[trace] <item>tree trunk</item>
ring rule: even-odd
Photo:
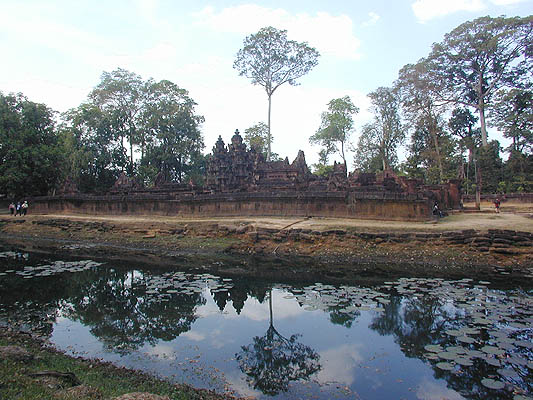
[[[130,135],[130,174],[133,175],[133,147],[132,138]]]
[[[477,160],[475,160],[474,163],[475,169],[476,189],[476,207],[479,211],[480,209],[480,205],[481,187],[481,174],[479,169],[477,165]]]
[[[344,141],[342,141],[341,144],[341,154],[344,164],[345,170],[346,175],[347,173],[347,165],[344,150]]]
[[[478,110],[480,118],[480,123],[482,139],[482,146],[487,148],[488,144],[486,127],[485,112],[485,104],[482,85],[483,77],[480,73],[478,85],[478,98],[479,96],[478,105]]]
[[[267,123],[268,127],[267,144],[267,161],[270,161],[271,157],[271,98],[272,94],[268,94],[268,116]]]
[[[433,125],[431,128],[431,135],[433,139],[435,148],[437,161],[439,170],[439,173],[440,183],[443,183],[444,179],[443,167],[442,162],[442,158],[440,153],[439,142],[438,144],[437,130],[436,126]]]

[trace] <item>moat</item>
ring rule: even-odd
[[[223,393],[260,398],[319,398],[376,399],[391,398],[424,399],[442,398],[457,399],[510,399],[531,395],[533,388],[533,286],[526,281],[522,287],[502,287],[482,279],[404,278],[389,280],[378,279],[373,285],[350,282],[342,285],[311,281],[269,281],[237,276],[218,276],[177,261],[175,266],[160,268],[139,263],[43,256],[11,249],[0,249],[0,325],[10,324],[43,336],[60,349],[72,355],[100,359],[131,368],[143,370],[164,378]]]

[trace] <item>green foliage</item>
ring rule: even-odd
[[[506,150],[528,154],[533,154],[533,91],[524,89],[512,89],[510,90],[502,90],[498,92],[492,109],[490,114],[493,125],[503,132],[504,137],[512,139],[512,145]]]
[[[268,148],[268,127],[264,122],[260,122],[244,130],[244,141],[249,147],[254,149],[258,152],[262,154],[267,158]],[[271,142],[273,141],[271,138]]]
[[[417,166],[421,163],[426,164],[427,172],[431,172],[433,177],[435,168],[438,173],[436,179],[427,179],[433,183],[442,183],[447,177],[448,162],[451,154],[444,154],[450,138],[443,126],[443,120],[444,108],[438,104],[437,100],[428,89],[425,79],[426,66],[422,63],[415,65],[407,65],[401,69],[396,85],[397,90],[399,91],[404,113],[411,131],[411,142],[410,151],[413,156],[411,161]]]
[[[497,193],[500,182],[504,180],[504,174],[503,163],[500,156],[501,149],[499,142],[494,140],[494,141],[489,142],[488,146],[483,146],[477,150],[475,157],[477,158],[477,163],[478,167],[481,172],[482,188],[481,187],[482,193]]]
[[[310,137],[310,143],[321,145],[326,157],[335,152],[339,152],[345,165],[346,165],[345,147],[353,127],[353,115],[359,113],[359,108],[353,104],[349,96],[344,97],[331,100],[328,104],[328,111],[322,113],[321,118],[321,125],[315,134]]]
[[[313,174],[317,175],[318,176],[326,177],[331,173],[333,172],[333,165],[327,165],[319,163],[317,163],[312,165],[313,171],[312,169]]]
[[[23,196],[34,195],[45,195],[55,186],[57,179],[57,171],[61,163],[62,157],[54,121],[54,112],[45,105],[32,102],[21,94],[4,96],[0,91],[0,193],[19,198]]]
[[[251,79],[253,85],[261,85],[265,90],[268,97],[268,110],[267,161],[271,156],[271,134],[270,130],[271,108],[271,97],[278,87],[286,83],[290,85],[298,85],[297,79],[305,75],[318,64],[319,52],[305,42],[301,43],[287,39],[287,30],[281,30],[271,27],[264,27],[255,34],[248,36],[244,39],[243,48],[238,51],[233,66],[241,75]]]
[[[355,167],[364,172],[374,172],[396,167],[398,159],[397,152],[398,146],[405,140],[405,130],[401,123],[400,114],[400,98],[397,90],[391,88],[381,87],[369,94],[372,104],[371,110],[374,115],[373,120],[364,126],[357,146],[357,150],[355,158]]]
[[[430,55],[424,62],[427,69],[426,80],[427,86],[441,102],[475,108],[479,114],[483,147],[488,145],[486,129],[485,112],[491,101],[491,96],[501,87],[515,87],[531,80],[530,60],[527,54],[533,41],[533,16],[508,18],[502,17],[492,18],[487,16],[463,23],[445,36],[443,42],[434,44]]]
[[[113,130],[120,140],[121,148],[124,153],[124,142],[127,138],[130,150],[128,168],[128,173],[133,174],[134,170],[134,158],[133,151],[134,145],[144,142],[144,134],[140,120],[143,109],[146,92],[146,83],[142,81],[140,76],[126,70],[119,68],[111,72],[103,72],[100,83],[95,87],[89,95],[92,104],[98,107],[101,112],[105,114],[106,118],[112,126]]]
[[[66,156],[66,162],[63,168],[63,179],[68,176],[74,180],[82,192],[105,191],[111,187],[127,164],[127,156],[120,139],[113,129],[112,123],[104,112],[94,104],[84,103],[62,115],[64,122],[61,127],[61,137]]]
[[[181,182],[188,181],[194,168],[194,162],[200,158],[204,143],[199,127],[204,121],[204,117],[195,115],[194,110],[196,103],[188,96],[188,92],[169,81],[164,80],[159,82],[148,82],[146,94],[147,101],[142,111],[143,129],[146,133],[145,139],[146,143],[146,153],[142,155],[141,164],[146,172],[149,165],[152,172],[161,171],[167,180]]]
[[[138,75],[121,69],[102,74],[102,82],[90,93],[88,102],[64,114],[63,136],[68,156],[66,171],[78,184],[81,191],[87,192],[108,190],[116,180],[122,171],[127,170],[131,175],[135,171],[145,185],[152,185],[156,175],[161,171],[168,181],[187,182],[194,176],[196,181],[200,181],[204,161],[201,152],[204,147],[203,138],[199,129],[205,118],[195,114],[196,103],[190,98],[186,90],[167,80],[156,82],[150,79],[144,82]],[[134,156],[135,149],[141,153],[137,161]],[[129,155],[125,144],[129,145]]]

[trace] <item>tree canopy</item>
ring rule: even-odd
[[[3,95],[0,91],[0,193],[18,198],[29,195],[46,195],[50,189],[54,187],[58,179],[57,171],[60,169],[62,156],[59,140],[54,120],[54,112],[44,104],[34,103],[21,94],[13,95]]]
[[[63,133],[70,148],[69,154],[70,173],[83,191],[104,190],[110,187],[122,171],[127,171],[130,176],[137,175],[146,184],[153,183],[156,175],[161,172],[166,180],[179,182],[202,179],[205,159],[202,153],[205,144],[199,127],[205,119],[194,112],[196,104],[190,97],[186,90],[167,80],[155,81],[151,79],[144,81],[140,76],[122,69],[118,69],[110,73],[104,72],[101,81],[89,94],[87,102],[74,109],[68,111],[64,116]]]
[[[318,144],[322,146],[322,151],[321,158],[327,159],[329,155],[335,152],[339,152],[346,168],[346,162],[345,149],[349,139],[350,134],[353,129],[353,115],[359,113],[359,108],[354,105],[349,96],[344,97],[331,100],[328,104],[328,111],[322,113],[321,118],[321,125],[315,134],[310,137],[311,144]]]
[[[485,112],[492,102],[492,97],[498,89],[505,87],[518,87],[531,84],[531,44],[533,40],[533,16],[508,18],[503,17],[493,18],[487,16],[463,23],[445,36],[441,43],[435,43],[430,54],[424,62],[427,68],[426,79],[428,89],[442,102],[471,107],[477,111],[479,116],[483,146],[488,146]]]
[[[262,86],[266,91],[268,98],[268,115],[267,160],[270,160],[271,152],[271,98],[274,92],[283,84],[298,85],[297,79],[305,75],[318,64],[319,52],[304,42],[302,43],[287,39],[287,30],[281,30],[271,27],[266,27],[261,29],[256,33],[248,36],[244,39],[243,48],[238,51],[233,66],[241,75],[251,79],[252,84]]]
[[[379,169],[386,170],[394,166],[398,160],[397,150],[399,145],[404,141],[405,135],[405,131],[401,122],[400,111],[400,98],[397,90],[392,88],[384,87],[380,87],[368,95],[371,101],[371,110],[373,113],[373,118],[371,122],[364,125],[359,139],[355,161],[356,167],[366,171]],[[382,168],[377,168],[379,164]]]

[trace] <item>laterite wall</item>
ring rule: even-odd
[[[33,198],[30,204],[32,213],[44,214],[55,213],[101,215],[167,215],[187,217],[264,216],[314,216],[348,218],[407,220],[428,220],[431,216],[431,208],[429,202],[423,199],[386,198],[374,195],[357,196],[343,193],[285,193],[281,194],[259,193],[236,193],[233,194],[199,195],[184,199],[176,199],[171,196],[80,196],[61,196]]]

